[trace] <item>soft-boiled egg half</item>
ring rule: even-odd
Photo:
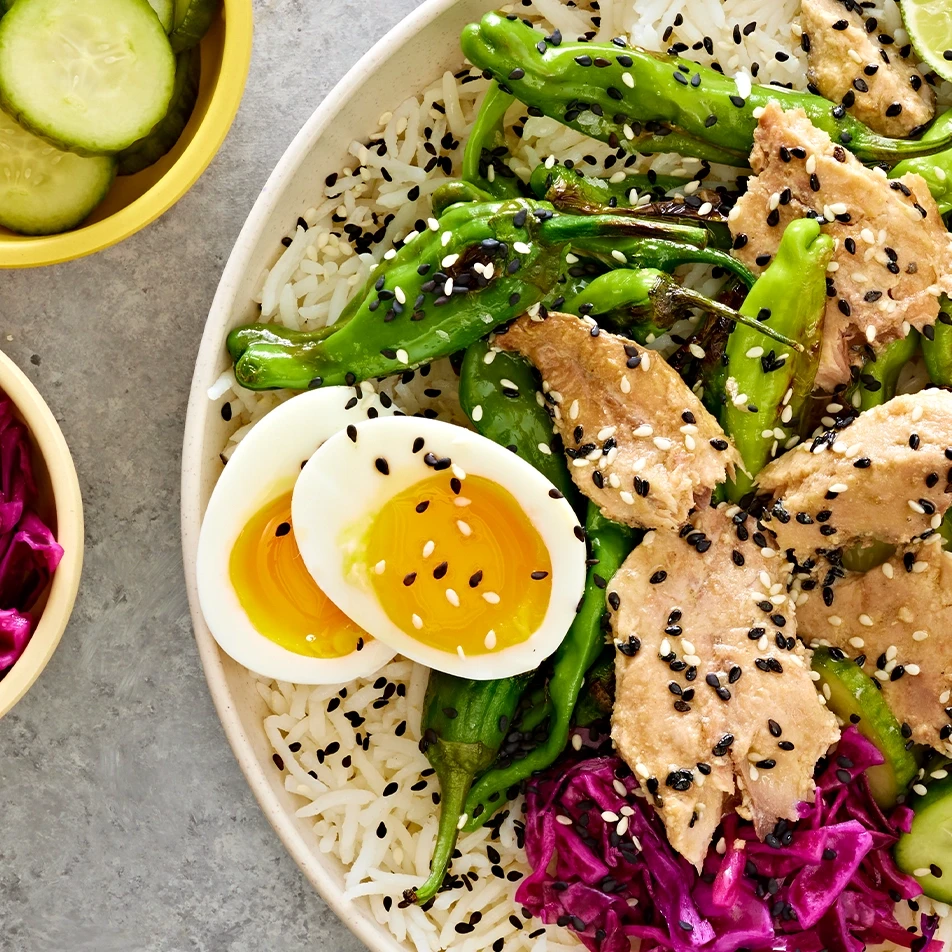
[[[257,673],[277,679],[305,683],[340,683],[372,673],[393,657],[395,649],[369,635],[316,584],[301,558],[292,511],[292,491],[306,461],[328,438],[365,420],[394,413],[390,402],[370,393],[358,399],[353,388],[336,387],[300,394],[276,408],[254,426],[236,448],[214,488],[202,523],[197,556],[197,588],[203,615],[218,644],[232,658]]]
[[[367,633],[404,656],[450,674],[481,680],[507,677],[536,668],[562,641],[573,619],[585,584],[585,536],[570,505],[542,474],[514,453],[471,431],[435,420],[389,415],[361,422],[328,438],[310,458],[293,487],[290,519],[303,560],[318,587]]]

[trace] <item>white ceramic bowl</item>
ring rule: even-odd
[[[261,807],[297,864],[339,917],[373,952],[407,952],[373,917],[366,900],[346,901],[342,898],[344,869],[337,859],[319,853],[310,820],[294,818],[301,801],[284,789],[281,775],[274,768],[262,723],[267,709],[254,687],[252,675],[220,651],[201,615],[196,591],[195,568],[201,518],[222,468],[218,455],[227,438],[227,425],[207,397],[207,390],[229,364],[223,341],[230,328],[256,318],[252,300],[262,269],[272,264],[289,225],[314,203],[326,176],[352,161],[346,150],[354,138],[369,138],[380,115],[426,87],[447,69],[458,70],[462,57],[457,39],[463,26],[499,4],[497,0],[430,0],[388,34],[358,62],[319,107],[289,147],[264,188],[240,234],[225,269],[205,327],[192,384],[184,440],[182,484],[182,523],[185,572],[194,630],[209,687],[230,744]]]

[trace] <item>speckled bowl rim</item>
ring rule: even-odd
[[[60,641],[72,612],[79,585],[84,555],[84,521],[80,486],[68,445],[52,412],[33,384],[12,360],[0,350],[0,389],[12,400],[29,431],[35,448],[41,456],[49,474],[57,522],[56,535],[64,550],[64,555],[53,577],[47,601],[27,648],[0,684],[0,718],[7,714],[32,686],[48,663]]]
[[[224,341],[228,329],[237,322],[237,314],[247,303],[237,299],[250,268],[259,273],[261,264],[252,259],[256,243],[279,210],[286,190],[335,117],[351,100],[359,97],[366,77],[372,74],[389,58],[412,42],[419,32],[459,4],[490,10],[499,4],[490,0],[427,0],[369,50],[328,95],[294,139],[267,182],[242,229],[228,261],[210,311],[197,358],[187,412],[182,461],[182,541],[187,592],[197,644],[212,698],[233,752],[261,808],[295,862],[339,918],[372,952],[407,952],[411,945],[399,942],[372,917],[365,900],[345,900],[338,870],[318,853],[313,837],[307,842],[292,813],[285,808],[265,771],[275,771],[269,757],[262,759],[255,755],[253,740],[244,729],[226,676],[226,665],[235,665],[219,649],[201,615],[195,583],[196,554],[203,507],[202,493],[208,450],[204,443],[210,412],[216,412],[206,390],[223,365]],[[447,34],[445,43],[456,43],[458,37]]]

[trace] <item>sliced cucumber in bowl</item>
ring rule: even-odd
[[[174,0],[148,0],[166,33],[170,32],[174,24]],[[5,0],[0,0],[1,4]]]
[[[901,726],[889,708],[876,684],[851,660],[837,656],[828,649],[820,647],[814,651],[811,668],[820,675],[819,686],[828,689],[827,705],[844,723],[856,725],[858,731],[875,745],[883,755],[885,763],[868,769],[866,773],[874,799],[883,809],[893,806],[915,777],[918,766],[912,751],[907,749],[907,740],[903,737]]]
[[[910,832],[901,836],[894,850],[896,862],[902,870],[917,879],[925,895],[933,899],[948,903],[952,902],[952,771],[946,758],[937,758],[927,769],[927,775],[938,776],[939,779],[929,779],[925,794],[912,799],[907,803],[913,810],[914,816]]]
[[[111,186],[115,175],[117,161],[112,157],[85,157],[59,150],[20,127],[11,117],[0,111],[0,225],[25,235],[44,235],[65,231],[81,223],[103,199]]]
[[[178,141],[190,118],[197,100],[201,73],[201,59],[199,47],[178,54],[174,91],[167,115],[157,124],[149,134],[118,155],[118,175],[132,175],[152,165],[169,152]]]
[[[145,0],[21,0],[0,21],[0,104],[26,128],[62,148],[89,155],[118,153],[149,133],[166,114],[173,91],[176,60],[156,13]]]
[[[170,44],[176,53],[191,49],[199,43],[210,27],[219,10],[220,0],[174,0],[174,11],[173,26],[169,34]]]

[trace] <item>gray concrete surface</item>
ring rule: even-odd
[[[233,758],[209,698],[193,640],[185,596],[179,537],[179,470],[182,430],[193,361],[208,308],[232,244],[266,177],[306,118],[359,55],[420,2],[412,0],[255,0],[256,36],[250,79],[239,116],[221,152],[195,188],[164,218],[120,246],[85,260],[49,269],[0,274],[0,343],[45,394],[71,445],[82,483],[87,527],[86,569],[74,617],[52,662],[27,697],[0,724],[0,952],[358,952],[361,947],[312,890],[263,818]]]

